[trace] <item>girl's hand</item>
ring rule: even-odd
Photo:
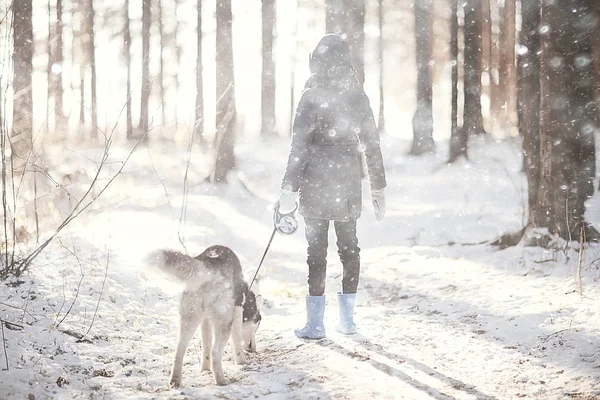
[[[376,219],[377,221],[381,221],[385,215],[386,207],[384,189],[378,190],[372,190],[371,192],[372,202]]]

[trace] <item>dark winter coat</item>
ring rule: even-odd
[[[291,149],[282,185],[283,189],[300,192],[299,203],[299,213],[307,218],[341,221],[346,221],[360,217],[362,205],[361,173],[362,169],[360,147],[364,150],[371,190],[383,189],[386,185],[385,175],[378,133],[368,98],[356,80],[350,61],[350,52],[345,42],[338,35],[326,35],[310,56],[311,77],[308,81],[297,108],[294,122]]]

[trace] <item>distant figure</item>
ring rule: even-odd
[[[356,226],[362,207],[361,184],[362,166],[360,148],[364,151],[370,181],[371,195],[376,218],[381,221],[385,213],[384,188],[387,186],[378,133],[368,98],[356,78],[348,45],[339,35],[328,34],[322,38],[310,56],[311,77],[307,81],[295,115],[291,148],[282,187],[281,195],[277,204],[280,214],[291,213],[299,205],[299,213],[305,218],[306,232],[309,294],[306,298],[307,321],[304,328],[295,330],[296,336],[300,338],[320,339],[326,337],[323,322],[325,303],[326,259],[327,254],[329,221],[334,221],[339,256],[343,267],[342,291],[338,295],[340,323],[337,330],[345,334],[356,333],[353,315],[360,270],[360,260]]]

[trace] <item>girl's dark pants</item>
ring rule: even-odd
[[[325,289],[328,240],[329,220],[324,220],[305,218],[305,224],[306,228],[305,233],[308,244],[308,252],[307,262],[309,269],[308,279],[309,293],[310,296],[319,296],[324,295]],[[358,285],[360,269],[360,260],[358,242],[356,234],[356,220],[351,220],[347,222],[334,221],[334,225],[337,239],[338,254],[343,267],[342,292],[346,294],[356,293]]]

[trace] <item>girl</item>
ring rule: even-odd
[[[340,36],[331,34],[323,37],[311,54],[309,63],[311,74],[298,105],[294,121],[291,148],[278,205],[280,214],[290,213],[299,205],[299,213],[304,217],[306,229],[309,294],[306,298],[307,323],[304,328],[295,330],[296,337],[318,339],[325,337],[323,321],[325,302],[326,261],[329,223],[333,221],[337,239],[338,252],[343,268],[342,291],[338,296],[340,323],[337,330],[345,334],[351,334],[356,332],[353,316],[360,269],[359,247],[356,232],[356,223],[361,214],[362,203],[361,188],[362,163],[360,149],[364,151],[370,183],[372,201],[377,220],[381,220],[385,212],[384,190],[386,181],[378,133],[368,99],[356,78],[348,45]]]

